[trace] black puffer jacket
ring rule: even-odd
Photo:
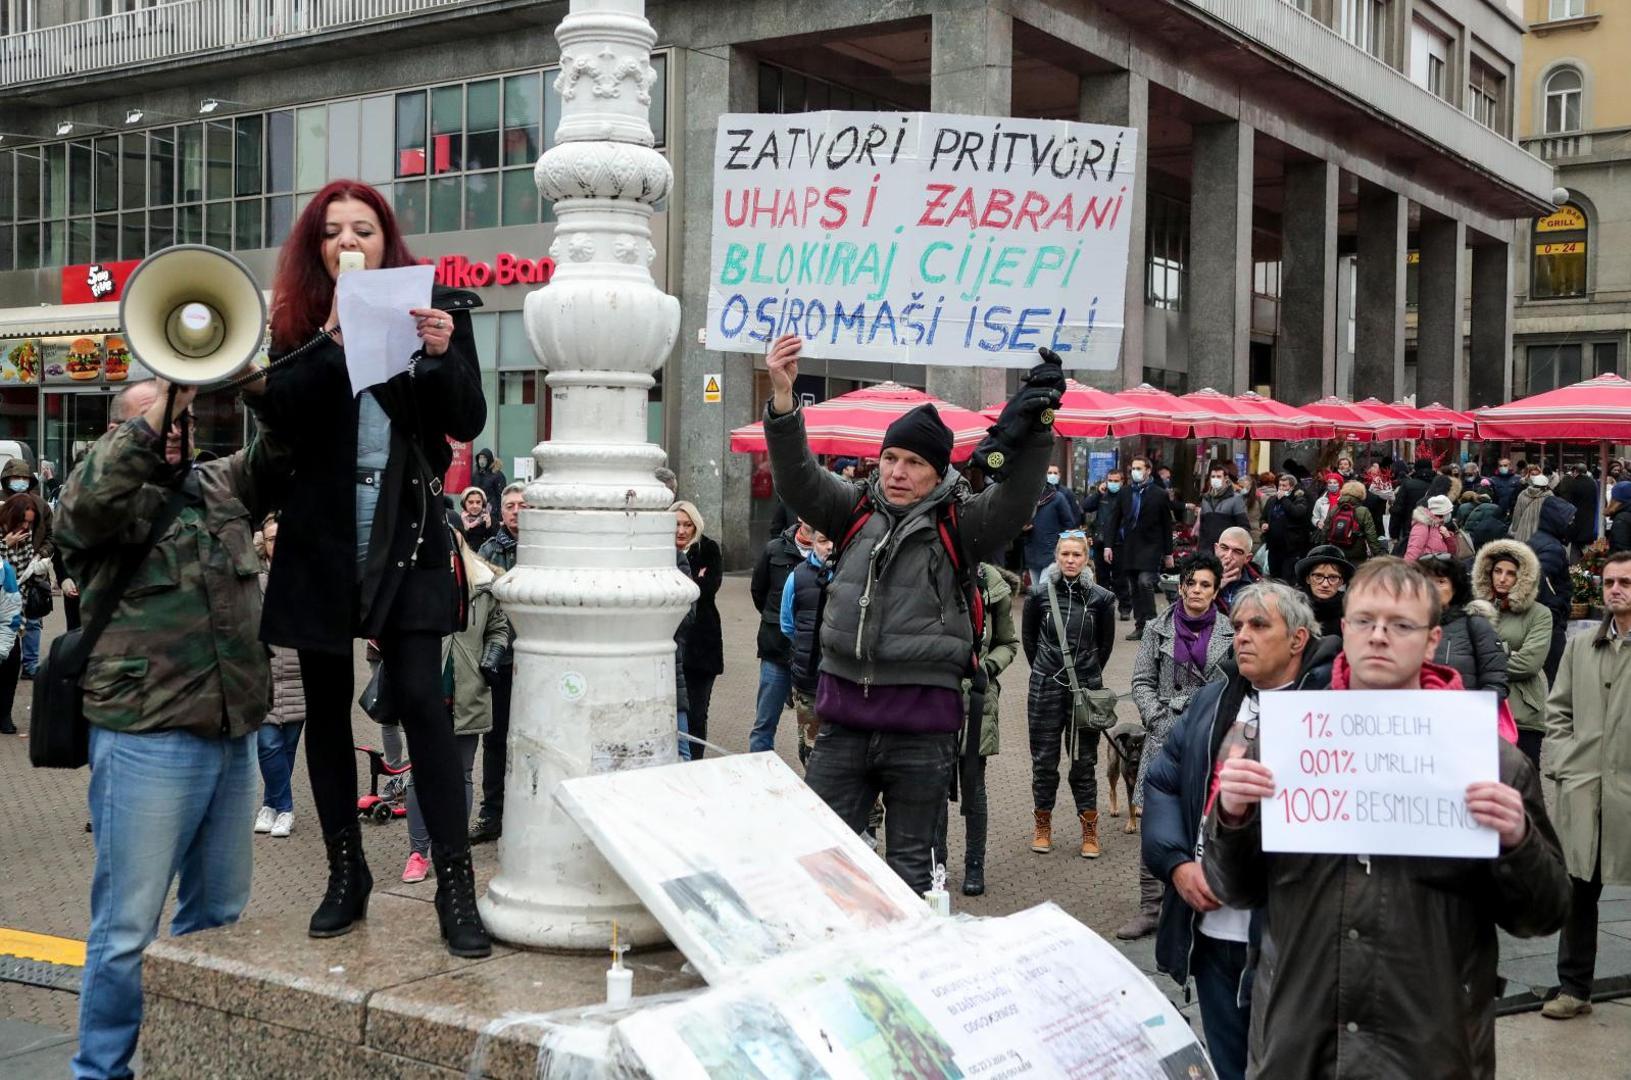
[[[1442,637],[1433,657],[1433,662],[1455,668],[1460,674],[1466,690],[1493,690],[1503,700],[1508,694],[1507,656],[1493,625],[1494,609],[1484,601],[1473,601],[1465,606],[1453,603],[1445,607],[1441,617]]]
[[[754,568],[750,586],[751,597],[761,616],[757,637],[757,658],[786,666],[791,660],[791,644],[780,629],[780,608],[786,577],[805,558],[794,539],[797,528],[796,522],[766,544]]]
[[[1418,463],[1413,472],[1398,485],[1390,513],[1389,535],[1393,538],[1395,554],[1402,555],[1408,542],[1412,512],[1426,500],[1434,475],[1431,466]]]
[[[1566,546],[1576,511],[1574,505],[1556,495],[1544,498],[1539,514],[1539,524],[1528,542],[1540,561],[1542,574],[1538,600],[1552,611],[1555,624],[1561,624],[1566,618],[1572,595],[1572,588],[1569,576],[1569,559]]]
[[[1085,568],[1075,580],[1063,579],[1056,563],[1045,570],[1041,581],[1029,591],[1023,611],[1021,639],[1031,669],[1033,696],[1039,679],[1068,697],[1068,677],[1064,675],[1064,661],[1055,620],[1049,606],[1048,586],[1053,585],[1079,684],[1082,688],[1102,689],[1102,671],[1110,656],[1115,640],[1115,597],[1110,591],[1093,583],[1091,571]]]

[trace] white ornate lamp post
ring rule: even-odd
[[[554,144],[536,164],[536,181],[543,196],[554,201],[558,226],[551,254],[558,266],[550,284],[526,298],[525,324],[552,398],[552,437],[534,449],[538,476],[527,487],[517,566],[495,589],[518,632],[500,870],[479,903],[487,927],[502,941],[528,946],[597,949],[607,946],[613,919],[631,945],[661,941],[661,928],[552,798],[560,781],[578,776],[676,761],[674,631],[697,590],[676,568],[669,490],[653,476],[665,454],[646,440],[647,396],[655,371],[670,354],[678,330],[679,302],[657,290],[650,273],[652,205],[671,189],[672,168],[654,148],[648,113],[655,73],[648,60],[656,34],[644,16],[644,0],[574,0],[556,32],[561,49],[562,118]]]

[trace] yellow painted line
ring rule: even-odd
[[[0,927],[0,954],[41,962],[80,967],[84,966],[86,950],[84,941]]]

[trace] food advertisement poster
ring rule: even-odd
[[[41,341],[37,338],[0,340],[0,386],[37,384],[40,378],[41,356]]]
[[[100,338],[89,336],[46,338],[41,340],[41,368],[46,384],[58,384],[97,381],[101,375],[103,358]]]

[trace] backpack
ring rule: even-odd
[[[1327,537],[1330,544],[1346,549],[1355,543],[1360,533],[1356,510],[1353,506],[1340,506],[1331,514],[1327,524]]]

